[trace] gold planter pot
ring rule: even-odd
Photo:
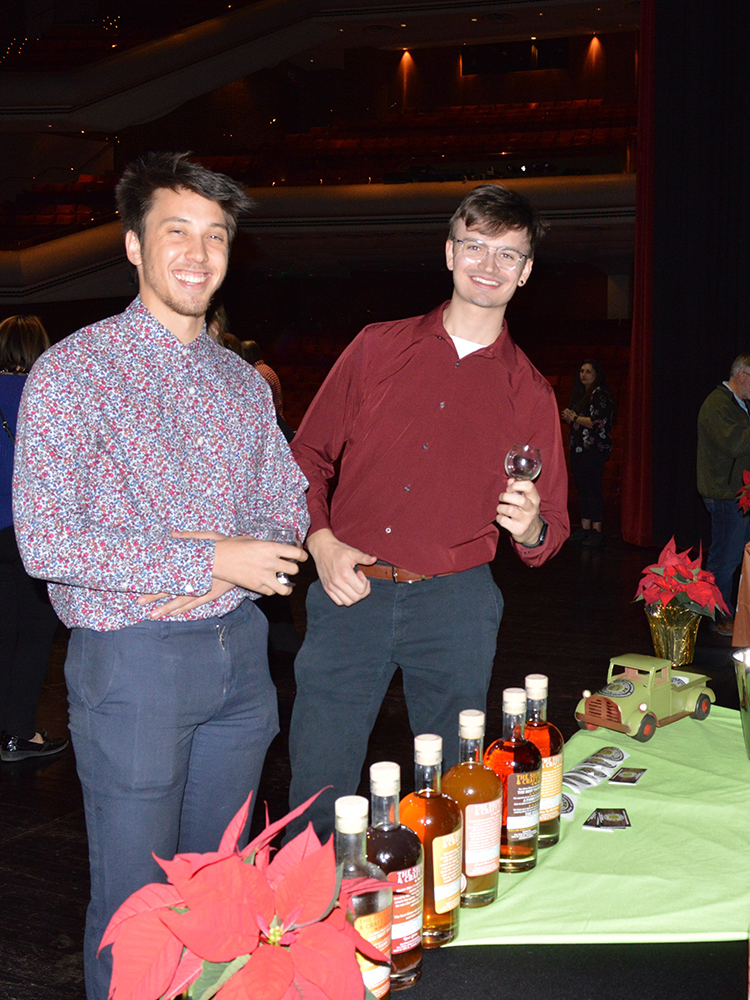
[[[656,603],[644,606],[649,623],[656,657],[670,660],[677,666],[693,663],[698,628],[702,616],[674,603],[666,606]]]

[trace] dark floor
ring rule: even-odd
[[[85,831],[80,790],[70,749],[55,758],[0,765],[0,1000],[83,1000],[81,946],[88,887]],[[583,688],[597,688],[603,681],[610,656],[626,652],[653,653],[642,604],[631,603],[642,568],[658,554],[612,539],[599,551],[569,545],[549,564],[535,570],[526,569],[509,550],[501,549],[494,568],[506,602],[488,708],[487,741],[496,738],[501,722],[501,689],[522,684],[525,673],[542,672],[550,676],[549,716],[568,738],[576,730],[572,712]],[[542,996],[585,999],[642,997],[676,1000],[741,998],[747,982],[747,944],[739,943],[685,946],[459,949],[426,955],[424,979],[407,995],[414,1000],[492,996],[528,1000]],[[279,692],[282,728],[269,753],[259,794],[275,820],[285,813],[289,772],[286,739],[294,689],[291,648],[296,640],[287,606],[283,603],[269,611],[274,619],[272,669]],[[368,763],[389,758],[401,763],[405,791],[411,790],[412,740],[398,682],[393,682],[371,741]],[[719,704],[738,706],[729,643],[701,624],[695,663],[712,675]],[[66,729],[66,707],[62,668],[66,636],[60,635],[39,710],[39,723],[56,736]],[[298,631],[304,628],[303,596],[311,574],[302,580],[291,600]],[[711,969],[719,970],[720,980],[706,981]],[[263,825],[262,810],[258,809],[254,824]]]

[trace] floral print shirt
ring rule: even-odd
[[[608,458],[612,447],[611,431],[614,413],[614,405],[611,397],[602,387],[596,387],[593,391],[588,406],[579,411],[580,416],[589,417],[593,425],[591,429],[581,426],[571,425],[569,434],[570,448],[571,452],[580,453],[595,448]]]
[[[201,595],[210,591],[215,543],[211,540],[171,538],[171,530],[218,531],[228,535],[251,534],[260,521],[291,525],[304,537],[309,523],[304,493],[307,484],[277,426],[269,386],[256,370],[232,352],[215,344],[205,332],[185,346],[136,299],[122,314],[82,329],[45,352],[28,377],[19,415],[14,483],[14,519],[23,560],[30,574],[50,580],[50,598],[64,624],[107,632],[146,619],[148,610],[135,603],[140,594]],[[227,614],[251,593],[235,587],[222,597],[170,620],[186,620]]]

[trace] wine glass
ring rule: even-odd
[[[505,459],[505,470],[509,477],[519,480],[535,480],[542,469],[542,460],[540,450],[529,444],[522,445],[514,444],[508,452]]]
[[[253,535],[256,539],[281,543],[296,546],[300,545],[296,529],[290,526],[285,526],[269,520],[260,522],[253,531]],[[295,581],[291,580],[285,572],[277,572],[276,577],[283,586],[295,587]]]

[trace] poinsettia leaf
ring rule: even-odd
[[[210,1000],[227,981],[243,968],[249,959],[249,955],[238,956],[238,957],[230,963],[204,963],[203,972],[191,988],[191,1000]]]
[[[239,854],[233,854],[199,870],[183,886],[183,892],[186,903],[192,911],[197,911],[206,903],[222,902],[226,905],[237,900],[252,899],[256,905],[258,914],[268,923],[272,919],[274,911],[274,897],[263,872],[252,865],[244,863]]]
[[[161,996],[172,981],[182,953],[182,945],[161,921],[160,911],[154,910],[134,917],[124,923],[112,947],[113,965],[109,995],[117,1000],[140,1000]]]
[[[184,949],[178,966],[170,983],[160,1000],[171,1000],[179,995],[192,983],[197,980],[203,970],[203,960],[188,950]]]
[[[177,905],[183,902],[181,894],[172,886],[159,883],[151,883],[131,895],[116,911],[106,928],[99,947],[99,951],[105,946],[114,942],[121,930],[124,923],[137,915],[168,907]]]
[[[347,921],[342,931],[352,940],[357,950],[372,962],[381,963],[389,963],[390,959],[360,934],[353,925]]]
[[[336,863],[333,845],[330,839],[326,845],[302,858],[294,867],[283,876],[277,885],[275,893],[276,911],[283,925],[288,927],[293,918],[295,927],[322,919],[336,899],[337,880]],[[292,917],[293,911],[298,911],[296,916]]]
[[[265,873],[269,885],[275,890],[282,878],[289,872],[305,857],[321,848],[321,843],[311,823],[304,830],[280,849],[269,866]]]
[[[364,985],[354,943],[344,931],[344,926],[350,926],[347,920],[331,919],[341,911],[334,910],[332,915],[323,922],[311,925],[298,931],[297,941],[290,951],[295,968],[295,976],[299,976],[317,986],[329,1000],[357,1000],[364,996]]]
[[[295,970],[294,979],[281,1000],[330,1000],[329,996],[317,986],[308,980]]]
[[[181,889],[187,881],[203,868],[226,859],[226,855],[215,852],[209,852],[202,854],[194,853],[178,854],[171,860],[162,859],[154,854],[153,856],[156,861],[165,872],[170,882]]]
[[[261,945],[240,971],[225,984],[217,994],[217,1000],[281,1000],[293,981],[294,965],[289,953],[286,949],[269,945]]]
[[[218,850],[218,854],[230,854],[235,852],[241,834],[246,824],[252,797],[252,790],[247,799],[235,815],[228,825],[222,837]]]
[[[220,899],[203,904],[198,910],[180,914],[169,911],[161,914],[161,919],[166,927],[192,952],[208,962],[217,963],[229,962],[241,955],[253,952],[258,946],[260,932],[256,917],[257,907],[251,899],[233,900],[230,905]]]
[[[246,848],[241,851],[241,857],[246,858],[251,857],[253,852],[261,848],[270,843],[274,836],[290,822],[305,811],[320,794],[328,788],[333,786],[326,786],[299,806],[290,812],[280,820],[267,826]]]

